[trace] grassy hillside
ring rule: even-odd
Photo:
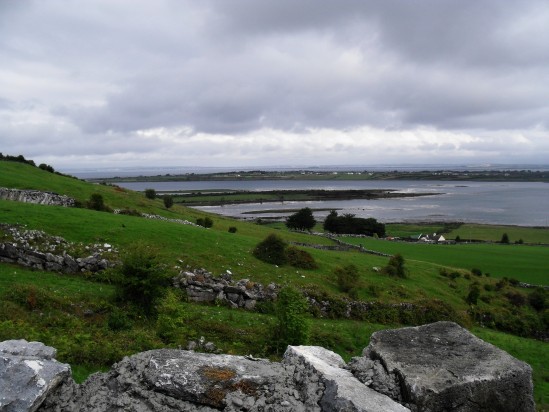
[[[216,274],[231,270],[234,279],[247,278],[256,282],[294,285],[338,304],[350,297],[339,288],[334,272],[337,267],[354,264],[360,274],[355,289],[355,299],[385,303],[405,302],[432,308],[435,317],[443,302],[451,308],[452,316],[466,326],[483,325],[524,335],[543,324],[543,313],[538,313],[527,304],[530,291],[521,290],[508,283],[499,283],[497,268],[508,269],[515,275],[519,268],[543,279],[543,271],[535,269],[547,261],[546,248],[521,246],[465,245],[458,256],[446,255],[429,245],[426,249],[404,251],[408,278],[393,278],[375,269],[387,265],[389,258],[355,252],[326,251],[303,246],[316,260],[318,269],[306,270],[264,263],[252,256],[253,247],[273,231],[289,242],[331,245],[330,239],[287,231],[283,227],[273,228],[204,213],[180,206],[166,209],[160,199],[150,200],[140,194],[112,186],[90,184],[77,179],[56,175],[27,165],[0,161],[0,187],[46,190],[74,197],[84,204],[94,192],[101,194],[109,208],[124,208],[194,222],[199,217],[209,216],[215,221],[211,229],[165,221],[95,211],[83,208],[65,208],[0,201],[0,223],[23,225],[29,229],[38,229],[74,242],[91,243],[109,243],[122,251],[131,248],[137,239],[156,245],[167,276],[175,275],[181,266],[202,267]],[[0,340],[18,338],[39,340],[58,348],[60,360],[71,362],[81,379],[91,370],[103,369],[125,355],[152,348],[181,345],[202,335],[229,353],[273,356],[270,342],[275,321],[272,309],[265,307],[259,312],[232,310],[222,305],[197,305],[181,300],[172,308],[180,318],[176,335],[166,338],[159,323],[114,300],[116,278],[103,277],[101,283],[92,276],[70,276],[31,270],[8,264],[0,264]],[[361,352],[373,331],[402,324],[416,324],[419,318],[400,318],[391,308],[383,308],[366,320],[345,319],[335,314],[332,319],[310,317],[312,325],[310,343],[330,347],[346,359]],[[502,333],[488,333],[486,329],[474,329],[481,337],[505,349],[512,348],[513,355],[533,364],[535,371],[537,402],[547,402],[543,395],[549,375],[548,344]],[[465,301],[473,286],[481,292],[475,306]],[[473,266],[491,272],[492,277],[470,275],[469,271]],[[360,239],[366,248],[393,243]],[[511,257],[514,250],[529,251],[525,258]],[[496,250],[482,247],[500,247],[503,253],[495,257]],[[485,264],[472,265],[475,256]],[[508,297],[518,295],[520,305]],[[229,227],[237,227],[236,233],[229,233]]]

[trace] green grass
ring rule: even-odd
[[[361,245],[368,249],[390,254],[400,253],[407,259],[428,262],[441,265],[470,270],[476,268],[497,278],[508,277],[532,284],[549,285],[549,247],[541,246],[492,244],[465,244],[443,245],[389,241],[370,238],[341,237],[344,242]]]
[[[462,225],[444,236],[449,239],[455,239],[457,235],[462,239],[472,239],[497,242],[500,241],[503,234],[507,233],[511,243],[518,242],[521,238],[525,243],[534,244],[544,244],[549,245],[549,228],[543,228],[495,225],[467,224]]]

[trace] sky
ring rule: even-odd
[[[0,153],[18,155],[62,169],[121,167],[203,166],[222,167],[411,164],[549,164],[549,2],[545,0],[502,1],[498,0],[338,0],[153,0],[0,0]]]

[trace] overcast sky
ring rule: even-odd
[[[455,0],[339,0],[194,0],[0,0],[0,152],[48,163],[57,169],[120,166],[213,166],[433,164],[549,163],[549,1]]]

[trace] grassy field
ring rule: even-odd
[[[304,288],[339,303],[350,297],[339,288],[334,272],[336,268],[352,264],[358,268],[359,276],[355,289],[356,299],[387,304],[404,302],[434,308],[441,302],[451,308],[453,318],[469,328],[476,325],[475,314],[491,317],[490,326],[527,336],[533,327],[539,327],[543,313],[537,313],[527,303],[530,292],[506,283],[498,287],[499,277],[507,276],[535,283],[547,283],[546,265],[549,248],[540,246],[480,244],[456,245],[414,245],[370,239],[343,238],[371,249],[404,254],[408,278],[391,277],[378,270],[388,264],[389,258],[351,251],[346,252],[300,247],[312,255],[318,265],[318,269],[306,270],[264,263],[250,254],[254,247],[270,233],[278,233],[285,241],[316,245],[330,246],[334,243],[327,238],[288,231],[281,223],[265,226],[208,214],[180,206],[166,209],[160,199],[148,200],[141,194],[111,186],[90,184],[71,178],[56,175],[22,164],[0,162],[0,187],[28,188],[51,191],[75,197],[84,204],[92,193],[100,193],[109,207],[133,209],[174,219],[183,219],[193,222],[200,217],[210,216],[214,223],[212,229],[164,221],[95,211],[83,208],[65,208],[0,201],[0,223],[16,224],[63,237],[72,242],[111,244],[122,251],[131,247],[137,239],[157,246],[168,278],[185,266],[202,267],[216,274],[231,270],[235,279],[245,278],[265,284],[271,282]],[[228,353],[274,356],[269,346],[275,320],[271,312],[261,313],[230,309],[224,306],[194,304],[183,301],[178,303],[182,321],[176,338],[169,340],[162,338],[158,323],[114,302],[115,285],[96,281],[93,276],[70,276],[31,270],[8,264],[0,264],[0,340],[22,338],[42,341],[59,349],[59,360],[71,363],[80,381],[91,371],[103,369],[127,354],[159,347],[185,345],[187,341],[203,335]],[[415,324],[415,319],[400,319],[389,307],[368,321],[344,319],[336,316],[332,319],[309,318],[312,325],[310,343],[333,349],[347,359],[360,353],[373,331],[404,324]],[[548,344],[475,326],[473,332],[534,366],[536,398],[539,404],[546,403]],[[128,327],[116,331],[109,323],[113,316],[128,317]],[[465,301],[472,287],[480,288],[480,298],[474,306]],[[470,276],[469,270],[475,266],[492,276]],[[421,227],[394,226],[400,233],[413,232]],[[445,266],[449,272],[461,267],[452,277],[440,275]],[[523,304],[516,306],[507,296],[519,297]],[[535,232],[520,232],[526,242]],[[236,233],[229,233],[229,227],[236,227]]]
[[[549,247],[539,246],[492,244],[466,244],[444,245],[428,244],[381,240],[370,238],[341,237],[340,239],[345,242],[363,246],[368,249],[390,254],[400,253],[408,259],[433,263],[457,268],[468,269],[476,268],[497,278],[508,277],[532,284],[549,285]]]

